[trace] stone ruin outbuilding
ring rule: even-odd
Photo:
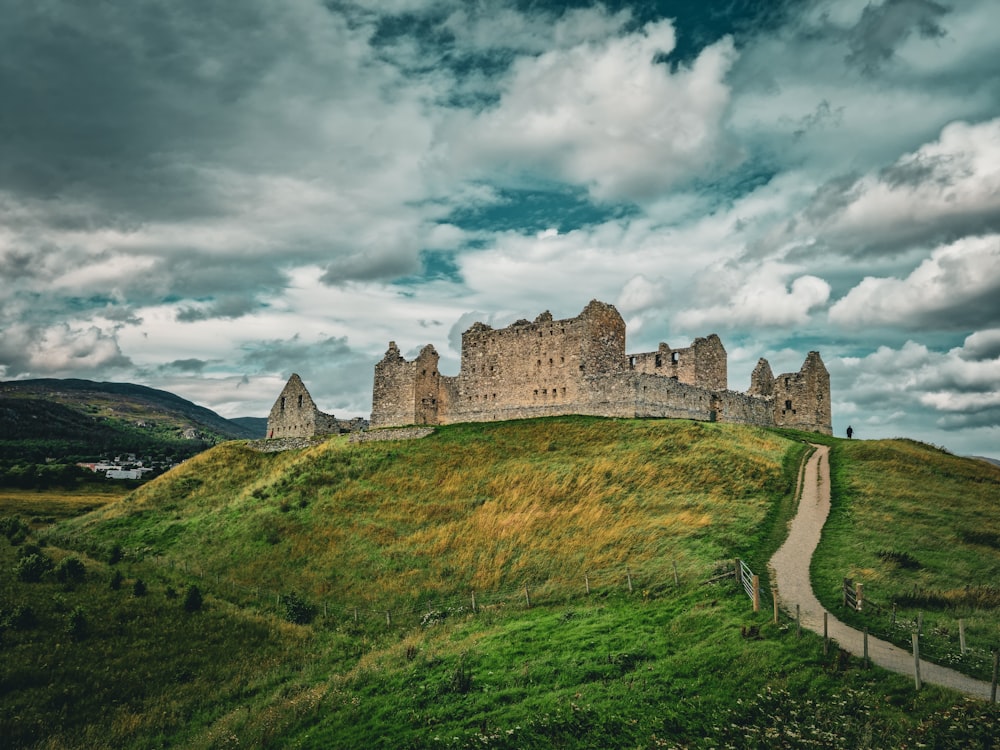
[[[367,426],[367,422],[360,418],[343,420],[319,410],[298,374],[293,373],[274,404],[269,414],[267,426],[267,438],[312,437],[323,435],[358,431]]]
[[[478,322],[463,333],[460,371],[457,376],[443,376],[438,369],[439,356],[433,346],[425,346],[414,360],[406,361],[393,341],[375,369],[371,423],[372,428],[503,420],[573,414],[631,418],[663,417],[788,427],[832,435],[830,377],[818,352],[810,352],[799,372],[774,376],[765,358],[760,360],[752,375],[748,392],[728,391],[727,354],[717,334],[695,340],[688,348],[674,349],[662,342],[653,353],[626,354],[625,322],[613,305],[594,300],[576,317],[557,321],[546,311],[533,321],[521,320],[499,330]]]

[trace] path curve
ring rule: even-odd
[[[799,606],[802,626],[822,636],[824,609],[812,591],[809,574],[811,559],[819,542],[822,529],[830,510],[829,446],[813,446],[817,448],[806,464],[797,513],[791,523],[788,537],[769,562],[770,577],[777,587],[779,603],[785,611],[794,616],[795,606]],[[990,700],[991,685],[945,667],[920,660],[921,682],[944,686],[981,699]],[[913,678],[913,653],[869,635],[869,654],[871,661],[881,667]],[[855,655],[863,655],[863,633],[848,626],[828,612],[828,634],[843,649]]]

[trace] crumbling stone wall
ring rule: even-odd
[[[781,381],[796,408],[784,410],[778,423],[778,386],[765,359],[757,364],[748,394],[728,391],[727,354],[717,334],[695,340],[689,348],[673,349],[663,342],[655,352],[626,355],[624,321],[614,306],[594,300],[575,318],[556,320],[546,311],[532,321],[520,320],[501,330],[478,322],[463,334],[459,376],[442,376],[438,370],[439,356],[432,346],[425,347],[413,362],[405,362],[393,341],[375,369],[372,427],[379,427],[501,420],[571,414],[626,417],[671,417],[763,425],[783,424],[830,434],[829,377],[817,353],[811,353],[802,371]],[[814,398],[806,409],[807,394]]]
[[[293,373],[274,404],[268,417],[267,438],[309,438],[320,435],[335,434],[360,430],[367,426],[366,421],[359,418],[348,420],[341,420],[332,415],[321,412],[317,407],[299,375]]]
[[[785,373],[775,378],[773,391],[774,421],[775,426],[786,426],[809,431],[832,434],[831,394],[829,374],[818,352],[811,350],[798,373]]]

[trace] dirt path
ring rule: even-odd
[[[819,542],[821,531],[830,511],[829,447],[816,445],[817,450],[806,464],[801,496],[797,513],[791,524],[788,537],[769,563],[772,579],[777,587],[779,602],[784,610],[794,616],[796,604],[800,606],[801,626],[822,635],[824,609],[812,591],[809,576],[811,558]],[[954,689],[974,697],[989,700],[991,687],[989,683],[977,680],[950,669],[921,660],[920,671],[922,681]],[[879,639],[869,636],[869,655],[873,663],[895,672],[913,677],[914,663],[912,653]],[[828,613],[828,635],[845,650],[856,655],[863,655],[863,633],[850,627]]]

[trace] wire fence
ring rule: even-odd
[[[293,587],[284,587],[241,581],[219,572],[210,571],[186,560],[161,555],[142,547],[127,548],[88,546],[85,552],[94,559],[117,559],[123,563],[149,565],[164,571],[166,578],[179,578],[187,585],[192,583],[205,593],[241,606],[284,617],[292,606],[306,606],[310,612],[329,621],[369,626],[376,622],[389,626],[418,624],[426,626],[457,614],[507,608],[567,604],[585,597],[594,598],[620,593],[639,595],[644,599],[664,596],[689,586],[717,583],[735,577],[738,562],[721,562],[699,574],[687,566],[682,574],[675,559],[658,566],[637,571],[628,566],[584,570],[575,575],[531,580],[506,586],[478,589],[466,586],[464,593],[423,594],[408,599],[400,594],[381,601],[372,597],[352,602],[336,597],[302,593]],[[50,533],[48,543],[74,549],[73,540]]]
[[[996,632],[984,632],[984,628],[974,626],[975,614],[970,617],[960,617],[951,612],[900,606],[897,602],[873,599],[867,587],[863,583],[844,577],[840,605],[853,623],[868,630],[871,634],[889,641],[900,647],[910,649],[914,634],[919,638],[922,656],[942,665],[956,668],[985,680],[991,679],[998,645]]]

